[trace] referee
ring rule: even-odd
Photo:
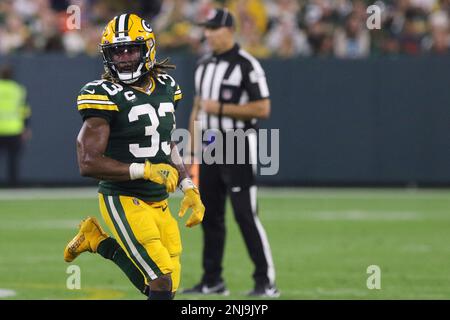
[[[275,286],[275,271],[267,235],[257,215],[257,207],[255,177],[256,171],[257,138],[255,132],[245,137],[245,164],[200,164],[199,182],[202,200],[206,208],[203,224],[203,276],[200,283],[189,289],[184,290],[183,293],[201,294],[228,294],[222,275],[222,264],[225,241],[225,202],[229,194],[235,217],[245,242],[248,252],[255,267],[253,275],[255,286],[248,294],[251,296],[278,297],[279,293]],[[268,118],[270,111],[269,92],[264,71],[258,61],[234,42],[234,19],[227,9],[215,9],[209,14],[208,19],[203,25],[205,37],[213,53],[201,58],[195,72],[195,87],[196,93],[190,120],[190,130],[192,139],[202,139],[194,136],[194,121],[200,121],[203,132],[208,129],[217,130],[222,136],[225,144],[225,132],[237,129],[256,129],[257,118]],[[228,151],[224,147],[223,153],[224,163]]]

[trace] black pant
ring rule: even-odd
[[[7,186],[15,186],[18,184],[19,174],[19,158],[22,145],[21,135],[16,135],[12,136],[0,136],[0,154],[4,154],[6,150],[7,158]]]
[[[254,183],[254,177],[251,165],[213,165],[200,164],[200,189],[201,197],[206,209],[205,215],[202,224],[204,239],[203,263],[204,273],[202,282],[211,286],[222,280],[222,264],[225,241],[225,201],[228,193],[233,209],[234,215],[244,239],[249,254],[255,266],[253,276],[256,285],[272,284],[274,280],[274,271],[271,253],[266,234],[257,216],[256,199],[256,187]]]

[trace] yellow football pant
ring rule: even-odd
[[[180,260],[180,255],[182,250],[181,239],[177,222],[171,215],[167,200],[156,202],[147,203],[134,197],[124,196],[114,196],[99,194],[99,204],[101,213],[104,220],[119,244],[131,260],[142,273],[148,282],[153,280],[164,274],[171,274],[172,282],[172,291],[175,292],[179,286],[181,269]]]

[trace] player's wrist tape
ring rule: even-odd
[[[184,178],[180,183],[179,188],[184,192],[189,189],[193,189],[197,187],[195,185],[190,178]]]
[[[138,163],[132,163],[129,168],[130,178],[130,180],[142,179],[144,177],[145,165],[146,164]]]

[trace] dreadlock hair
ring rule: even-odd
[[[148,73],[152,78],[156,78],[158,74],[162,74],[160,73],[166,74],[168,69],[169,70],[173,70],[177,68],[174,64],[170,64],[169,62],[170,58],[165,58],[164,60],[160,61],[155,61],[155,62],[154,66],[150,69]],[[117,80],[113,78],[111,74],[109,72],[105,71],[102,76],[102,79],[107,80],[112,82],[116,82]]]
[[[151,76],[152,77],[156,77],[158,74],[163,73],[167,73],[166,69],[167,70],[175,70],[176,68],[177,67],[173,64],[169,64],[170,58],[168,58],[170,57],[166,58],[162,61],[158,62],[159,61],[155,61],[155,65],[153,67],[149,72]]]

